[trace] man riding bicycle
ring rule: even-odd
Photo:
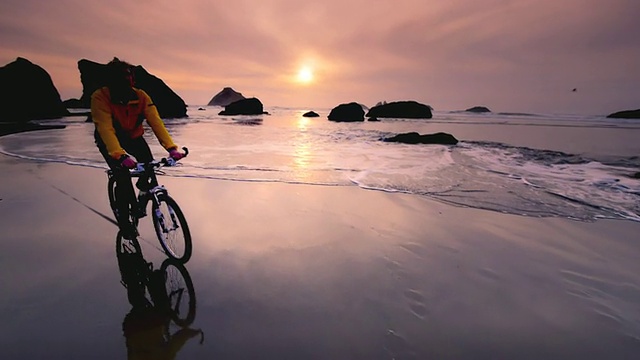
[[[136,229],[129,219],[129,206],[135,198],[129,169],[135,168],[138,162],[148,162],[153,160],[153,156],[147,143],[143,137],[144,131],[142,123],[145,119],[162,146],[168,151],[171,158],[178,160],[185,156],[178,148],[167,131],[154,103],[146,92],[134,87],[135,82],[132,71],[132,65],[115,57],[107,66],[108,76],[106,86],[98,89],[91,95],[91,114],[95,127],[94,137],[97,147],[116,177],[116,187],[115,194],[118,211],[117,221],[123,237],[130,240],[135,239],[136,235]],[[158,184],[150,184],[148,179],[141,179],[135,184],[142,190],[146,190]]]

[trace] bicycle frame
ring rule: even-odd
[[[138,193],[135,198],[135,205],[140,206],[141,202],[143,199],[145,206],[150,199],[156,207],[159,203],[159,196],[163,195],[168,197],[168,190],[163,185],[159,185],[157,180],[157,174],[163,173],[159,169],[164,166],[175,166],[177,162],[171,158],[164,158],[159,161],[155,160],[147,163],[138,163],[136,167],[130,171],[131,178],[140,178],[145,176],[149,179],[151,184],[158,184],[150,189],[146,190],[138,188]],[[107,173],[110,180],[114,175],[114,171],[108,168]],[[174,219],[175,214],[171,214]]]

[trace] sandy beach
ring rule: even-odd
[[[580,222],[554,218],[532,218],[451,206],[424,198],[345,187],[241,182],[186,178],[166,177],[160,178],[185,212],[193,235],[194,255],[186,265],[196,289],[197,313],[191,328],[203,330],[204,342],[195,337],[178,346],[176,359],[542,359],[633,359],[640,351],[640,247],[637,242],[640,224],[629,221]],[[2,290],[0,343],[6,359],[127,359],[127,341],[123,333],[123,321],[131,309],[120,276],[114,248],[117,228],[99,214],[111,216],[106,197],[106,175],[102,169],[23,160],[1,155],[0,205]],[[150,218],[142,220],[142,248],[145,259],[158,267],[165,257],[151,231]]]

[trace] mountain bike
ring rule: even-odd
[[[157,237],[164,251],[168,257],[184,263],[190,259],[192,252],[192,238],[184,214],[176,202],[168,193],[167,189],[162,185],[156,185],[148,189],[138,189],[137,197],[129,200],[128,215],[130,221],[136,229],[137,236],[139,235],[138,228],[139,219],[146,216],[146,206],[151,202],[152,220]],[[173,158],[164,158],[159,161],[153,161],[146,163],[138,163],[136,168],[129,171],[132,178],[142,178],[150,184],[158,184],[157,175],[163,174],[161,168],[167,166],[174,166],[178,163]],[[116,203],[116,181],[113,170],[107,170],[108,178],[108,192],[109,202],[114,215],[118,220],[118,207]],[[188,155],[188,148],[183,149]],[[117,237],[123,237],[120,232]]]

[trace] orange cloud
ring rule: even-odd
[[[530,111],[533,103],[564,111],[560,95],[567,87],[593,88],[583,103],[592,112],[637,106],[633,93],[640,78],[635,65],[640,62],[640,50],[637,45],[639,5],[626,0],[506,1],[502,0],[430,2],[419,0],[379,1],[374,4],[363,0],[329,0],[315,3],[287,0],[258,1],[238,0],[222,4],[203,0],[136,2],[121,0],[99,3],[64,0],[45,2],[7,0],[2,3],[0,14],[0,61],[5,64],[22,56],[45,68],[52,76],[63,97],[78,97],[81,90],[76,64],[81,57],[104,63],[115,56],[143,66],[150,72],[162,78],[191,104],[205,103],[225,85],[260,97],[266,105],[304,106],[311,105],[330,107],[342,101],[357,101],[372,104],[383,99],[413,98],[441,109],[455,109],[482,102],[489,107],[515,111]],[[310,59],[315,62],[317,82],[303,90],[290,80],[301,64]]]

